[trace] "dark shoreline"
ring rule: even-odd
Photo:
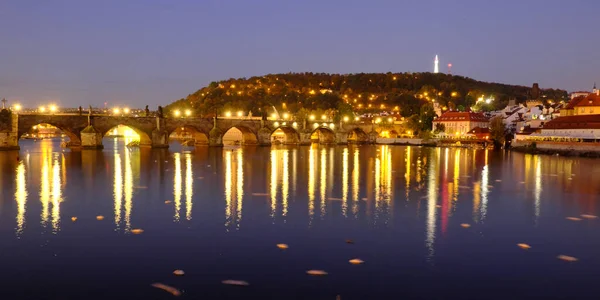
[[[557,155],[559,156],[572,157],[600,158],[600,150],[595,152],[593,151],[564,150],[558,150],[540,149],[535,147],[529,146],[513,146],[509,150],[523,153],[532,154]]]

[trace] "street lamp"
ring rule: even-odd
[[[113,110],[113,114],[118,115],[120,113],[120,109],[118,108],[114,108]]]
[[[175,110],[174,112],[174,116],[177,117],[178,117],[182,114],[181,113],[179,110]]]
[[[39,111],[43,113],[44,111],[45,113],[45,109],[46,110],[44,106],[40,106],[38,109]]]
[[[315,120],[315,116],[314,115],[310,115],[309,119],[310,117],[310,120]]]
[[[225,114],[226,117],[231,117],[231,112],[227,111]]]
[[[344,116],[343,120],[345,121],[343,122],[348,122],[349,121],[349,117],[348,116]]]
[[[57,111],[57,106],[55,105],[51,105],[49,108],[52,113],[53,111],[53,113]]]
[[[242,117],[243,116],[243,112],[242,111],[238,111],[237,114],[238,117]]]
[[[288,113],[284,113],[283,116],[284,119],[287,120],[289,116]]]
[[[123,111],[125,114],[129,114],[130,113],[130,109],[128,108],[124,108]]]
[[[189,115],[190,117],[192,113],[191,110],[187,109],[185,112],[185,115],[189,117]]]
[[[357,116],[356,118],[355,116],[355,121],[359,121],[360,119],[361,118]]]
[[[20,106],[22,105],[16,104],[13,106],[13,109],[16,111],[20,111],[22,107]]]

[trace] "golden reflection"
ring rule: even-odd
[[[282,214],[285,218],[287,216],[288,210],[289,187],[289,151],[287,150],[283,150],[283,162],[282,160],[283,165],[282,188]]]
[[[270,155],[271,161],[270,160],[271,170],[270,190],[271,202],[271,217],[274,218],[276,214],[277,198],[277,193],[278,171],[278,151],[271,151]]]
[[[321,155],[319,163],[320,163],[320,198],[321,202],[320,203],[320,214],[321,218],[323,218],[326,212],[326,190],[327,186],[326,181],[327,167],[326,162],[327,160],[326,151],[327,150],[323,149],[321,151]]]
[[[225,226],[228,227],[231,221],[232,209],[232,155],[231,151],[226,151],[225,154],[225,198],[226,202],[225,217]]]
[[[391,194],[392,186],[392,168],[391,149],[386,145],[382,145],[375,162],[375,219],[379,219],[379,214],[383,213],[389,218],[390,208],[392,201]]]
[[[428,182],[427,205],[427,213],[426,236],[426,245],[429,251],[428,255],[431,259],[435,254],[434,247],[436,229],[437,213],[438,180],[440,161],[440,147],[431,153],[433,157],[429,166]]]
[[[456,201],[458,200],[459,186],[460,165],[460,157],[461,149],[457,148],[455,152],[454,163],[453,184],[453,200]],[[452,207],[455,207],[455,203],[453,203]]]
[[[60,204],[62,200],[61,181],[61,171],[58,155],[54,159],[52,177],[52,224],[53,232],[55,233],[59,230],[60,222]]]
[[[131,163],[131,153],[129,149],[125,146],[125,166],[124,181],[123,186],[124,184],[125,212],[125,230],[128,231],[131,229],[131,217],[132,207],[133,185],[133,177]]]
[[[316,172],[316,150],[314,144],[310,146],[309,153],[309,157],[308,192],[308,203],[309,225],[313,222],[312,221],[314,214],[315,204],[314,206],[315,198]]]
[[[186,220],[192,220],[192,207],[193,185],[193,179],[192,162],[192,158],[190,152],[185,155],[186,166],[185,185],[186,207]]]
[[[349,186],[348,188],[349,164],[349,153],[348,148],[344,148],[343,151],[342,160],[342,214],[347,217],[348,199],[348,194]]]
[[[487,164],[487,158],[486,160],[486,164],[483,168],[481,178],[481,201],[480,216],[482,221],[485,220],[487,213],[487,206],[489,190],[489,167]],[[487,156],[487,149],[486,151],[486,158]]]
[[[360,189],[359,185],[360,173],[359,175],[360,170],[359,165],[359,152],[358,148],[354,150],[354,158],[352,176],[353,203],[352,208],[352,212],[356,218],[358,213],[359,195],[359,189]]]
[[[174,206],[175,210],[174,215],[174,221],[179,223],[180,219],[181,200],[182,192],[182,178],[181,157],[181,153],[174,153],[174,168],[175,166],[174,175]]]
[[[410,187],[411,167],[411,162],[412,158],[411,156],[412,152],[411,151],[412,147],[407,145],[406,149],[405,166],[405,175],[406,187],[405,185],[406,198],[407,202],[409,199]]]
[[[473,184],[473,210],[472,212],[473,216],[473,220],[476,224],[479,220],[479,207],[481,200],[481,183],[478,181]]]
[[[225,213],[225,225],[228,231],[230,226],[234,226],[236,230],[240,228],[240,222],[242,218],[243,192],[243,152],[241,148],[236,150],[235,157],[232,149],[224,151],[225,159],[225,198],[226,202]]]
[[[120,155],[117,150],[115,150],[114,157],[114,183],[113,188],[114,202],[114,206],[115,224],[118,230],[121,219],[122,201],[123,189],[122,191],[123,186],[122,167]]]
[[[50,180],[50,168],[52,157],[52,149],[47,144],[43,142],[42,145],[42,150],[41,156],[42,160],[40,192],[40,199],[42,207],[41,210],[41,223],[44,228],[46,226],[49,219],[49,207],[51,191]]]
[[[27,197],[28,195],[26,185],[26,172],[24,162],[20,161],[16,171],[16,184],[15,199],[17,203],[17,213],[16,220],[17,226],[16,231],[17,235],[22,234],[24,228],[25,222],[25,217]]]

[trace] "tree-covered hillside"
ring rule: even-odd
[[[216,113],[221,115],[228,111],[235,112],[242,111],[246,116],[250,111],[254,116],[269,115],[275,111],[273,107],[280,113],[286,112],[292,114],[320,111],[334,110],[339,113],[357,115],[368,113],[387,113],[408,117],[419,113],[422,106],[437,103],[442,110],[464,110],[472,107],[485,110],[504,108],[510,99],[515,99],[520,104],[538,93],[529,87],[477,81],[466,77],[437,73],[396,73],[344,74],[306,73],[287,73],[226,80],[215,82],[165,107],[166,114],[177,110],[191,109],[195,116],[212,116]],[[558,101],[565,100],[567,96],[566,90],[542,89],[538,98],[548,101]]]

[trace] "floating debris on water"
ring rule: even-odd
[[[153,287],[161,289],[170,293],[175,296],[180,296],[181,294],[181,292],[177,289],[173,287],[160,283],[153,283],[152,285]]]
[[[269,196],[269,194],[267,193],[252,193],[252,196]]]
[[[348,244],[354,244],[354,241],[350,239],[346,239],[345,243],[346,242]]]
[[[173,274],[177,276],[182,276],[186,273],[182,270],[179,269],[175,270],[174,269]]]
[[[581,218],[573,217],[566,217],[567,220],[575,221],[579,221],[583,220]]]
[[[173,202],[171,200],[167,200],[163,202],[166,204],[169,204]]]
[[[197,177],[197,179],[201,179],[200,180],[204,179],[204,177]]]
[[[564,261],[573,262],[578,261],[578,259],[574,257],[565,255],[559,255],[557,258]]]
[[[99,220],[99,221],[104,219],[104,216],[100,215],[96,216],[96,219]]]
[[[140,234],[144,232],[144,230],[142,229],[131,229],[131,233],[134,234]]]
[[[340,198],[331,197],[329,198],[328,199],[328,200],[333,201],[341,201],[344,199]]]
[[[486,186],[489,188],[493,188],[495,186],[491,185]]]
[[[71,219],[73,222],[77,221],[78,218],[76,217],[71,217]]]
[[[243,286],[248,286],[249,284],[248,282],[240,280],[225,280],[221,282],[224,284],[230,285]]]
[[[367,201],[368,199],[369,198],[365,197],[361,199],[364,201]]]
[[[443,206],[439,205],[436,205],[436,208],[441,208]]]
[[[598,218],[598,216],[586,214],[582,214],[581,217],[588,219],[593,219]]]
[[[467,223],[463,223],[459,225],[464,228],[468,228],[472,226],[471,225]]]
[[[470,189],[470,187],[468,186],[460,186],[457,188],[462,189]]]
[[[365,263],[364,262],[364,261],[360,259],[357,258],[349,260],[350,263],[356,265]]]
[[[287,249],[290,247],[286,244],[280,243],[282,244],[277,244],[276,246],[280,249]]]
[[[499,179],[496,179],[495,182],[501,182],[503,180]]]
[[[307,274],[315,276],[323,276],[328,275],[328,273],[322,270],[310,270],[306,271]]]
[[[526,182],[525,181],[521,181],[520,184],[525,184]]]
[[[523,243],[519,243],[518,245],[517,243],[517,246],[523,249],[527,249],[526,250],[531,248],[531,246],[527,244]]]

